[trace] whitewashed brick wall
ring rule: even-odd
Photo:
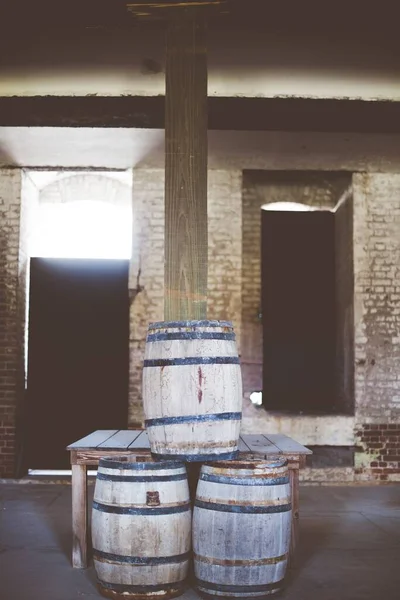
[[[123,183],[111,175],[95,171],[81,172],[74,172],[62,171],[57,174],[57,179],[42,189],[40,195],[40,203],[66,203],[87,200],[105,202],[115,205],[126,205],[131,203],[131,191],[130,186]]]
[[[400,420],[400,175],[376,174],[356,174],[353,179],[354,203],[355,336],[356,402],[358,421],[366,423],[387,422]]]
[[[23,390],[24,376],[21,359],[23,352],[23,342],[19,320],[19,255],[21,196],[21,171],[17,169],[0,169],[0,476],[12,476],[15,472],[16,426],[17,412]]]

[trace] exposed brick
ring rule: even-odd
[[[354,256],[355,316],[355,386],[357,415],[358,421],[374,418],[381,431],[387,430],[389,424],[400,420],[400,380],[398,376],[400,369],[400,338],[398,333],[400,325],[400,297],[398,284],[400,257],[400,174],[359,173],[353,176],[354,214]]]

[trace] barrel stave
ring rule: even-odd
[[[93,503],[92,522],[92,536],[95,567],[101,592],[111,597],[133,598],[137,600],[155,595],[160,598],[169,598],[183,593],[185,580],[188,572],[191,540],[191,516],[186,468],[180,463],[132,463],[124,456],[125,460],[101,459],[98,472]]]
[[[197,490],[193,521],[193,542],[195,573],[199,592],[208,597],[263,597],[279,590],[286,572],[291,530],[291,504],[289,479],[287,466],[282,458],[275,461],[236,461],[203,465]]]
[[[189,460],[204,460],[222,457],[231,458],[236,454],[240,431],[242,398],[242,384],[240,367],[232,324],[227,322],[203,321],[202,322],[164,323],[150,324],[147,338],[143,374],[143,397],[146,422],[152,453],[161,458],[174,455]]]

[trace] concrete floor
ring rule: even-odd
[[[287,587],[281,598],[285,600],[378,600],[400,600],[400,485],[376,487],[301,487],[301,545],[298,552],[297,566],[291,571]],[[1,502],[0,543],[0,600],[72,600],[84,598],[101,598],[96,589],[94,567],[84,570],[71,569],[71,489],[69,485],[41,484],[4,484],[0,486]],[[195,600],[197,595],[189,590],[181,600]]]

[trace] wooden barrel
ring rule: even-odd
[[[260,459],[216,462],[202,466],[196,497],[193,520],[193,536],[194,568],[197,588],[201,596],[208,599],[225,598],[262,598],[281,589],[287,565],[291,526],[291,504],[289,478],[287,462],[284,458],[276,457],[268,459]]]
[[[97,575],[100,592],[107,597],[128,599],[159,598],[172,598],[183,593],[188,570],[191,544],[191,512],[186,467],[181,461],[154,462],[151,458],[136,457],[121,456],[100,459],[94,494],[92,517],[92,535],[94,564]]]
[[[242,394],[241,372],[232,323],[225,321],[181,321],[152,323],[148,327],[143,374],[143,400],[146,426],[153,456],[163,459],[174,458],[190,461],[202,461],[233,458],[237,455],[241,420]]]

